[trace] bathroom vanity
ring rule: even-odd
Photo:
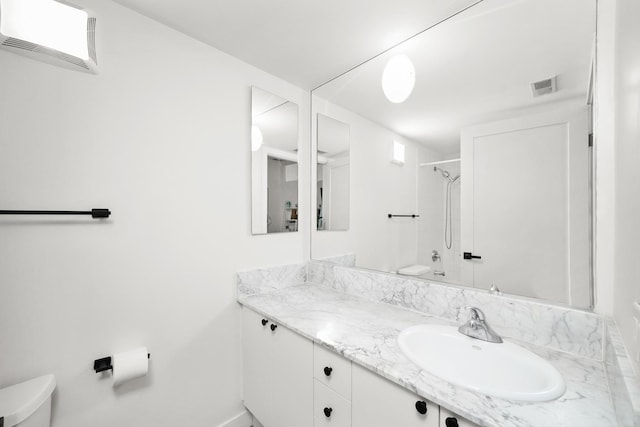
[[[245,306],[243,310],[243,386],[245,406],[266,426],[296,427],[303,426],[370,427],[386,427],[394,425],[406,427],[426,427],[451,426],[470,427],[475,425],[411,391],[390,381],[325,347],[320,343],[309,340]]]
[[[541,339],[541,334],[533,330],[517,339],[501,325],[500,319],[488,312],[488,320],[496,319],[495,327],[507,341],[515,342],[548,361],[559,371],[566,383],[566,391],[560,398],[547,402],[526,402],[490,397],[450,383],[418,367],[403,354],[397,342],[399,333],[409,327],[420,324],[455,325],[442,314],[436,316],[405,307],[410,295],[429,294],[437,301],[439,286],[416,281],[415,287],[413,281],[359,270],[313,263],[287,275],[280,270],[271,277],[263,271],[239,276],[238,300],[243,306],[243,396],[245,405],[266,427],[335,426],[369,427],[374,426],[500,426],[616,426],[617,422],[602,361],[589,352],[602,344],[602,324],[596,324],[585,336],[591,335],[592,342],[577,345],[557,337],[542,346],[527,341]],[[317,273],[322,268],[333,270],[334,282],[340,269],[352,274],[351,282],[365,283],[357,275],[374,275],[365,280],[373,294],[363,290],[353,292],[326,285],[327,277]],[[573,328],[584,314],[587,323],[598,319],[591,313],[562,309],[561,321]],[[542,312],[532,315],[533,305],[525,316],[531,316],[544,326],[547,316],[554,310],[537,303]],[[519,303],[504,297],[502,303],[507,310],[519,307]],[[444,287],[454,303],[464,303],[452,288]],[[387,301],[380,301],[375,292],[383,294]],[[525,320],[513,318],[513,323],[522,325]],[[555,325],[555,334],[563,326]]]

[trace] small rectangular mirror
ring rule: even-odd
[[[298,105],[256,87],[252,87],[252,115],[251,138],[252,168],[252,231],[253,235],[298,231],[298,202],[299,198],[298,187]]]
[[[349,125],[322,114],[317,114],[317,197],[316,201],[317,215],[317,230],[345,231],[349,229],[350,179]]]

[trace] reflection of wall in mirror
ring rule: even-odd
[[[317,113],[317,175],[319,183],[317,191],[317,230],[346,231],[349,229],[350,211],[350,125],[325,114]]]
[[[313,259],[320,259],[351,252],[356,254],[357,266],[379,270],[394,271],[403,266],[417,263],[417,221],[413,219],[388,219],[387,213],[415,213],[417,208],[416,203],[416,191],[418,152],[419,144],[398,135],[373,122],[326,101],[316,104],[314,100],[314,105],[321,105],[321,112],[349,125],[350,129],[350,215],[349,230],[343,233],[315,233],[313,239]],[[391,145],[394,140],[404,142],[406,149],[406,163],[402,166],[391,163]],[[324,165],[320,170],[324,176]],[[325,213],[325,204],[321,208]],[[320,197],[317,193],[316,200]]]

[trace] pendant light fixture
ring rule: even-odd
[[[388,100],[393,103],[402,103],[409,97],[413,90],[415,83],[415,69],[413,64],[409,57],[403,54],[391,57],[385,67],[382,77],[382,85],[383,91]]]

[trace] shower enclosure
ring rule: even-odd
[[[421,163],[418,175],[418,206],[421,216],[418,227],[418,263],[431,267],[430,277],[437,279],[445,279],[449,282],[458,282],[460,278],[460,262],[461,258],[460,241],[460,186],[462,178],[460,174],[460,159]]]

